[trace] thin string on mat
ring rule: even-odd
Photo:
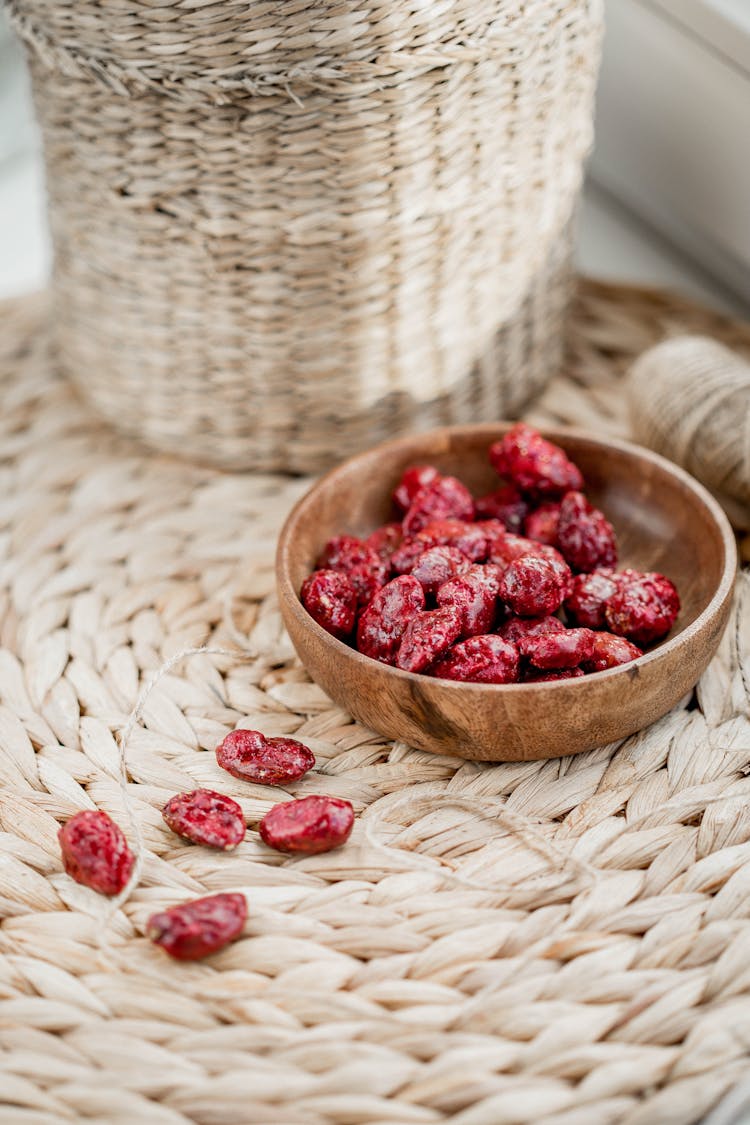
[[[135,727],[140,722],[147,700],[162,678],[184,659],[199,655],[219,655],[242,661],[257,659],[257,653],[248,650],[238,651],[210,645],[186,647],[174,654],[152,673],[140,692],[124,726],[119,734],[118,755],[118,782],[132,836],[132,848],[134,856],[133,870],[127,883],[120,893],[111,900],[104,920],[107,925],[129,898],[139,881],[142,870],[144,847],[141,829],[128,788],[127,749]]]

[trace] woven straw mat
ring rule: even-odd
[[[504,1125],[681,1125],[696,1121],[750,1069],[750,592],[745,578],[723,645],[692,698],[642,734],[575,758],[490,766],[415,751],[362,729],[307,679],[283,631],[274,596],[273,560],[276,530],[308,481],[267,475],[228,475],[150,454],[114,436],[51,374],[46,329],[47,297],[6,303],[1,309],[0,696],[0,1122],[27,1125],[84,1120],[147,1125],[273,1123],[288,1125]],[[573,423],[604,433],[627,433],[620,376],[632,358],[669,331],[705,331],[750,352],[750,330],[659,294],[583,283],[574,310],[567,376],[555,379],[530,420]],[[359,816],[350,843],[327,855],[290,861],[259,844],[257,820],[284,792],[244,784],[218,769],[211,750],[237,724],[301,738],[314,749],[319,766],[290,791],[351,799]],[[111,903],[63,875],[56,837],[59,822],[94,805],[108,811],[144,846],[141,884],[112,917]],[[151,911],[229,888],[247,893],[250,914],[242,938],[203,964],[175,964],[142,936]],[[240,800],[251,830],[231,856],[184,844],[162,822],[159,810],[169,795],[198,786],[216,787]],[[127,740],[127,803],[119,786],[118,736],[148,682],[153,682]],[[182,649],[203,644],[237,653],[184,656],[154,683],[151,674]]]

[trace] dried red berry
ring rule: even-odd
[[[400,481],[393,493],[393,501],[396,508],[400,513],[405,513],[409,508],[417,493],[423,488],[439,479],[441,474],[433,465],[417,465],[406,469],[402,476]]]
[[[300,599],[308,612],[323,629],[342,640],[351,633],[355,625],[358,595],[347,573],[329,569],[315,571],[303,582],[300,593]]]
[[[311,855],[329,851],[345,843],[351,833],[354,821],[353,807],[349,801],[325,796],[312,796],[301,799],[276,804],[259,823],[260,838],[269,846],[284,853]]]
[[[356,593],[358,608],[365,608],[375,595],[387,582],[390,570],[389,563],[379,558],[375,562],[358,564],[345,573]]]
[[[411,537],[403,540],[391,557],[390,564],[392,572],[398,575],[410,574],[419,559],[429,547],[424,541]]]
[[[317,562],[317,569],[328,569],[344,571],[349,571],[353,567],[363,564],[374,564],[378,559],[377,553],[364,541],[354,536],[348,535],[340,535],[332,538],[327,542]]]
[[[514,483],[522,491],[538,496],[559,496],[570,490],[580,490],[583,486],[583,478],[578,468],[567,456],[561,448],[546,440],[534,429],[523,423],[518,423],[512,427],[504,437],[490,447],[490,461],[499,475]]]
[[[618,577],[610,567],[596,570],[586,574],[580,574],[574,577],[572,590],[565,602],[566,613],[578,625],[592,629],[602,629],[606,627],[605,612],[605,603],[617,591]]]
[[[520,616],[538,617],[554,613],[563,602],[567,589],[567,582],[556,563],[549,558],[532,555],[526,555],[511,562],[505,570],[500,584],[499,595],[500,599],[507,604],[514,613]]]
[[[643,654],[641,649],[624,638],[605,632],[598,632],[593,634],[592,655],[584,662],[584,669],[588,672],[596,672],[631,662]]]
[[[315,765],[315,757],[309,748],[296,740],[284,737],[268,738],[259,731],[238,729],[229,733],[216,749],[217,763],[233,776],[263,785],[283,785],[298,780]]]
[[[413,536],[433,521],[448,518],[470,521],[474,519],[474,501],[468,489],[456,477],[444,476],[425,486],[415,495],[403,520],[404,535]]]
[[[558,547],[558,529],[560,510],[560,504],[556,502],[544,502],[527,516],[524,525],[524,534],[529,538],[537,542],[554,547]]]
[[[437,546],[431,548],[420,555],[416,563],[411,571],[411,575],[419,581],[426,594],[430,595],[435,593],[439,587],[452,578],[466,572],[471,565],[468,559],[456,548],[448,546]]]
[[[165,911],[156,913],[149,918],[146,930],[147,936],[176,960],[185,961],[198,960],[221,949],[238,936],[242,929],[247,916],[247,903],[244,895],[236,893],[220,893],[173,907]]]
[[[518,641],[519,652],[530,660],[533,665],[544,670],[555,670],[579,666],[592,657],[594,632],[587,629],[571,629],[558,632],[526,637]]]
[[[377,593],[360,618],[357,633],[357,646],[360,652],[384,663],[393,664],[403,634],[410,620],[425,607],[425,595],[419,582],[410,575],[404,575],[392,580]]]
[[[610,630],[617,635],[625,636],[636,645],[643,647],[663,638],[675,622],[680,608],[680,601],[676,588],[670,580],[658,573],[644,573],[632,572],[627,576],[620,576],[617,590],[607,601],[605,611],[606,620]]]
[[[583,669],[579,667],[551,670],[543,670],[530,666],[524,672],[522,678],[523,682],[528,683],[538,683],[553,682],[575,678],[578,678],[584,675]]]
[[[615,566],[617,559],[617,547],[614,529],[602,512],[592,506],[581,492],[568,492],[561,502],[558,526],[558,546],[566,561],[574,570],[587,573],[599,568]]]
[[[454,605],[417,614],[409,623],[403,635],[397,655],[396,664],[400,669],[416,673],[422,672],[447,650],[460,637],[462,626],[462,613]]]
[[[475,500],[476,518],[480,520],[492,519],[499,520],[507,530],[513,533],[520,533],[522,529],[529,510],[529,505],[515,486],[508,484],[485,496],[479,498]]]
[[[225,850],[236,848],[245,836],[245,823],[240,805],[229,797],[209,789],[197,789],[191,792],[176,795],[169,800],[162,810],[162,816],[169,828],[177,834],[198,844]]]
[[[456,645],[440,660],[433,666],[432,673],[435,677],[457,681],[491,684],[511,683],[518,681],[519,657],[515,646],[496,635],[482,635],[473,637]]]
[[[497,567],[491,565],[485,566],[473,565],[465,573],[447,581],[437,589],[436,598],[439,607],[454,606],[461,612],[461,633],[465,637],[489,633],[495,623],[497,612],[497,599],[501,573]]]
[[[104,811],[86,810],[75,814],[58,832],[64,869],[74,880],[104,895],[116,895],[125,887],[133,871],[134,857],[119,826]]]
[[[395,550],[400,546],[403,536],[401,524],[393,522],[384,525],[370,534],[365,541],[366,545],[377,553],[382,560],[388,563]]]
[[[491,562],[502,566],[506,566],[516,559],[531,555],[542,557],[545,549],[540,543],[527,538],[507,533],[503,536],[494,537],[488,541],[488,557]]]
[[[487,552],[487,538],[483,524],[477,524],[453,518],[446,518],[432,521],[416,534],[415,540],[424,544],[424,549],[436,546],[453,546],[472,562],[477,562],[485,559]]]
[[[530,618],[512,617],[497,630],[498,634],[506,640],[517,645],[525,638],[565,632],[565,626],[557,617],[551,616],[536,618]]]

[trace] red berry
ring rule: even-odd
[[[584,675],[583,669],[579,667],[551,670],[543,670],[533,667],[528,667],[523,674],[523,682],[528,683],[537,683],[552,682],[580,677]]]
[[[238,936],[242,929],[247,916],[247,903],[244,895],[236,893],[220,893],[183,904],[153,915],[148,920],[146,932],[148,937],[176,960],[185,961],[198,960],[221,949]]]
[[[552,559],[533,555],[526,555],[515,560],[506,568],[500,584],[499,595],[500,599],[507,604],[514,613],[520,616],[537,617],[554,613],[561,605],[567,591],[567,585],[565,577],[558,566]]]
[[[455,681],[494,684],[512,683],[518,681],[519,657],[515,646],[496,635],[482,635],[473,637],[454,646],[447,655],[437,662],[432,670],[434,676]]]
[[[506,640],[519,646],[524,638],[565,632],[565,626],[557,617],[551,616],[536,618],[529,618],[513,617],[508,620],[497,630],[498,634]]]
[[[261,839],[269,846],[284,853],[311,855],[328,851],[343,845],[351,833],[354,821],[353,807],[349,801],[325,796],[312,796],[275,805],[260,822],[259,829]]]
[[[476,518],[480,520],[492,519],[499,520],[508,531],[518,534],[522,529],[529,510],[529,505],[514,485],[504,485],[499,489],[485,496],[479,498],[475,500]]]
[[[410,620],[425,607],[425,595],[419,582],[410,575],[404,575],[392,580],[377,593],[360,618],[357,633],[357,646],[360,652],[384,663],[393,664],[403,634]]]
[[[237,802],[227,796],[208,789],[197,789],[191,792],[176,795],[169,800],[162,810],[163,819],[173,832],[198,844],[225,850],[232,850],[244,839],[245,825],[241,807]]]
[[[560,510],[560,504],[556,502],[544,502],[527,516],[524,525],[524,534],[534,541],[554,547],[558,547],[558,529]]]
[[[579,470],[561,448],[546,440],[535,430],[523,423],[518,423],[512,427],[504,437],[490,447],[490,461],[499,475],[513,482],[519,489],[532,495],[556,497],[570,490],[580,490],[583,486],[583,478]]]
[[[229,733],[216,749],[217,764],[234,776],[262,785],[283,785],[298,780],[315,765],[315,757],[309,748],[296,740],[284,737],[268,738],[259,731],[238,729]]]
[[[411,572],[412,577],[416,578],[422,586],[425,594],[434,594],[440,586],[450,579],[467,571],[471,565],[468,559],[456,548],[448,546],[437,546],[431,548],[420,555]]]
[[[499,565],[506,566],[516,559],[531,555],[542,557],[544,552],[543,546],[539,543],[527,538],[511,534],[495,537],[488,542],[488,556],[490,561]]]
[[[544,670],[555,670],[579,666],[592,657],[594,632],[587,629],[571,629],[558,632],[526,637],[518,641],[519,652],[530,660],[533,665]]]
[[[462,614],[454,605],[417,614],[408,624],[401,641],[396,660],[397,667],[403,670],[418,673],[423,671],[445,652],[461,634]]]
[[[565,602],[566,613],[578,625],[592,629],[602,629],[606,627],[605,612],[605,603],[616,592],[619,578],[611,568],[596,569],[589,574],[580,574],[574,577],[572,590]]]
[[[449,518],[470,521],[474,519],[474,501],[468,489],[456,477],[444,476],[425,486],[414,496],[403,521],[404,535],[412,536],[434,520]]]
[[[483,561],[487,553],[487,538],[483,524],[477,524],[453,518],[447,518],[432,521],[416,534],[415,540],[424,544],[424,550],[436,546],[453,546],[472,562]]]
[[[606,620],[610,630],[617,635],[625,636],[636,645],[643,647],[663,638],[675,622],[680,608],[680,601],[676,588],[670,580],[658,573],[644,573],[632,572],[628,575],[620,577],[617,590],[607,601],[605,611]]]
[[[308,612],[321,627],[334,636],[340,639],[347,637],[355,626],[358,595],[348,575],[342,572],[330,569],[316,570],[303,581],[300,593],[300,599]]]
[[[588,672],[596,672],[631,662],[642,655],[642,650],[624,638],[605,632],[598,632],[593,634],[592,655],[584,662],[584,669]]]
[[[405,513],[409,508],[416,494],[424,487],[440,479],[440,472],[433,465],[416,465],[405,470],[398,485],[393,493],[393,502],[399,513]]]
[[[317,562],[317,569],[330,569],[344,571],[349,571],[353,567],[363,564],[374,564],[378,558],[377,553],[364,541],[354,536],[348,535],[340,535],[332,538],[327,542]]]
[[[388,562],[396,549],[400,546],[403,536],[401,524],[393,522],[384,525],[370,534],[365,541],[366,545],[377,553],[383,561]]]
[[[558,525],[558,546],[566,561],[575,570],[588,573],[598,568],[615,566],[617,559],[617,546],[614,530],[601,511],[593,507],[582,493],[573,491],[566,494],[561,503]]]
[[[465,637],[489,633],[495,622],[497,611],[497,598],[500,581],[499,568],[491,565],[483,566],[473,565],[463,574],[449,580],[439,587],[436,594],[436,599],[439,607],[453,606],[461,612],[461,633]]]
[[[403,575],[410,574],[419,559],[429,547],[424,541],[411,537],[403,540],[391,557],[390,562],[391,570],[397,575]]]
[[[65,872],[76,881],[102,894],[110,896],[118,894],[126,885],[133,871],[134,857],[119,826],[104,811],[86,810],[75,814],[57,833]]]
[[[362,608],[367,606],[374,596],[387,582],[390,569],[389,563],[383,560],[378,556],[376,562],[358,564],[345,573],[356,593],[358,607]]]

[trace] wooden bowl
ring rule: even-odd
[[[693,687],[714,654],[727,621],[736,567],[735,539],[723,511],[703,487],[682,470],[654,453],[623,442],[607,441],[573,430],[545,430],[545,435],[563,447],[583,471],[590,500],[614,523],[620,549],[620,566],[663,572],[677,584],[682,604],[681,614],[667,639],[633,663],[577,679],[538,684],[484,685],[458,683],[400,671],[364,656],[328,634],[306,613],[297,593],[326,541],[335,534],[365,535],[391,517],[390,495],[405,467],[426,461],[461,479],[477,496],[499,486],[487,458],[488,446],[510,427],[501,423],[434,430],[389,442],[352,458],[323,477],[296,505],[282,530],[277,551],[277,579],[282,615],[296,650],[312,678],[341,706],[376,732],[426,750],[480,760],[509,761],[569,755],[621,739],[660,718]]]

